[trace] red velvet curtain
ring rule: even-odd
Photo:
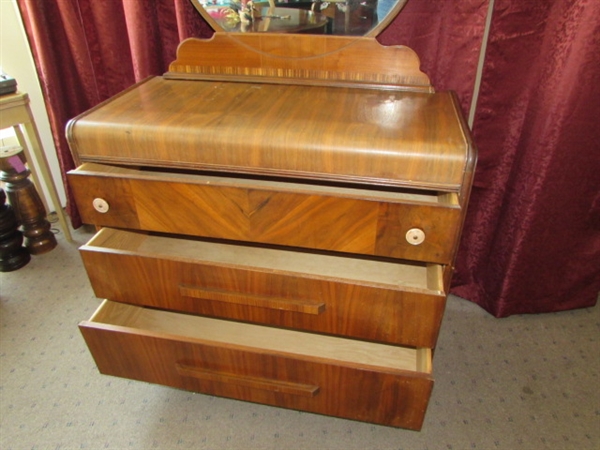
[[[453,282],[453,293],[475,302],[498,317],[521,313],[549,312],[595,305],[600,289],[600,56],[600,3],[596,0],[495,0],[479,100],[473,128],[474,139],[479,149],[479,161]],[[452,89],[457,91],[465,112],[470,105],[475,71],[488,1],[466,0],[456,2],[412,0],[381,37],[383,43],[404,43],[416,50],[421,57],[424,72],[428,73],[437,89]]]
[[[474,128],[474,137],[480,151],[472,201],[458,261],[454,292],[476,302],[498,317],[518,313],[548,312],[595,305],[600,288],[600,3],[596,0],[548,0],[541,2],[497,0],[495,7],[481,91]]]
[[[600,3],[596,0],[496,0],[473,133],[479,152],[479,163],[453,282],[453,292],[475,302],[498,317],[519,313],[547,312],[595,305],[600,287],[600,57]],[[187,0],[112,0],[106,3],[90,0],[18,0],[42,81],[63,169],[68,170],[74,166],[63,138],[65,121],[145,76],[163,73],[174,56],[177,42],[188,36],[208,37],[211,32]],[[422,67],[438,90],[456,90],[466,114],[470,105],[489,0],[410,0],[404,10],[379,38],[383,44],[405,44],[417,51],[422,61]],[[69,213],[77,220],[73,207]]]
[[[190,36],[209,37],[213,32],[201,18],[189,0],[112,0],[108,1],[86,0],[18,0],[18,4],[31,47],[45,99],[58,156],[67,190],[67,210],[75,227],[81,226],[81,221],[65,176],[66,172],[75,167],[65,137],[65,124],[72,118],[144,78],[166,72],[169,63],[175,59],[177,45],[182,40]]]
[[[462,0],[458,1],[436,0],[409,0],[396,19],[377,39],[384,45],[404,44],[411,48],[418,54],[421,61],[422,70],[429,76],[436,90],[452,90],[457,93],[464,111],[468,113],[470,107],[488,5],[488,0]]]

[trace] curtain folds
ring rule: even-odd
[[[457,263],[454,292],[477,303],[498,317],[519,313],[548,312],[595,305],[600,288],[600,227],[598,221],[598,198],[600,190],[600,61],[598,54],[600,47],[600,3],[594,0],[558,0],[543,2],[496,0],[479,101],[473,132],[480,151],[471,204]]]
[[[457,262],[452,292],[476,303],[499,318],[513,314],[546,312],[591,306],[596,302],[600,288],[600,57],[600,3],[596,0],[495,0],[493,15],[473,133],[479,152],[479,162]],[[112,0],[106,3],[90,0],[18,0],[46,99],[60,161],[64,173],[74,167],[64,136],[66,121],[147,76],[162,74],[174,58],[177,44],[187,36],[208,37],[213,33],[187,0]],[[413,48],[421,58],[423,72],[428,74],[437,90],[455,89],[465,113],[469,111],[489,0],[412,0],[378,39],[384,45],[403,44]],[[69,192],[69,212],[76,227],[80,223]]]
[[[46,103],[64,183],[67,188],[67,211],[70,216],[74,227],[81,226],[81,221],[66,179],[66,172],[74,168],[74,163],[69,150],[64,131],[67,121],[146,77],[164,73],[175,58],[177,45],[182,40],[190,36],[207,37],[212,36],[212,30],[201,18],[189,0],[155,0],[151,1],[123,0],[100,1],[88,0],[17,0],[32,51]]]
[[[423,70],[430,78],[436,90],[454,90],[460,99],[463,111],[467,114],[470,107],[488,5],[488,0],[462,0],[457,2],[440,0],[409,0],[395,20],[378,37],[379,42],[385,45],[406,45],[414,50],[419,56]]]

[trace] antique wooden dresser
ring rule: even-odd
[[[435,91],[419,68],[419,58],[407,47],[382,47],[371,37],[217,32],[211,40],[184,40],[168,73],[144,81],[69,122],[67,134],[78,167],[68,177],[84,222],[98,226],[99,232],[80,252],[96,296],[105,300],[93,316],[79,326],[101,373],[215,395],[392,426],[421,429],[433,384],[432,357],[442,318],[471,184],[475,152],[454,94]]]

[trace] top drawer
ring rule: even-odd
[[[69,181],[84,222],[97,225],[268,244],[388,257],[444,264],[451,264],[462,219],[462,211],[456,194],[415,193],[400,189],[382,190],[236,178],[142,171],[88,163],[69,173]]]

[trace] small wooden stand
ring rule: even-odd
[[[31,172],[32,181],[40,190],[42,181],[47,189],[67,241],[72,243],[72,238],[66,216],[61,206],[56,186],[50,172],[48,161],[45,154],[36,124],[30,106],[30,100],[27,93],[15,92],[17,93],[0,96],[0,129],[12,127],[19,143],[22,147]],[[43,205],[48,212],[52,211],[52,205],[48,205],[42,196]]]
[[[25,238],[25,245],[30,254],[35,255],[45,253],[56,247],[57,243],[55,236],[50,230],[50,224],[46,219],[46,211],[39,195],[33,184],[29,179],[30,171],[25,165],[26,160],[21,146],[3,147],[0,156],[0,181],[6,182],[6,192],[10,202],[14,209],[18,223],[23,226],[23,234]]]
[[[23,235],[18,229],[18,223],[14,211],[10,205],[6,203],[6,195],[3,189],[0,189],[0,272],[9,272],[14,271],[23,267],[30,261],[30,256],[26,248],[22,246],[23,240]]]

